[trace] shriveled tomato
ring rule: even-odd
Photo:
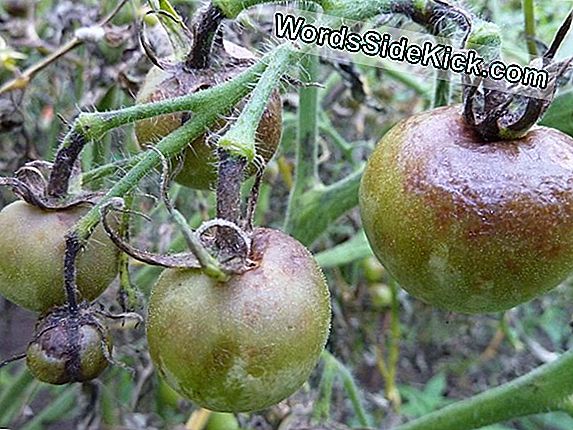
[[[89,208],[85,207],[76,207],[71,209],[55,211],[44,211],[22,201],[17,201],[3,208],[0,214],[0,295],[21,306],[34,311],[43,312],[55,306],[64,304],[66,299],[63,283],[63,267],[65,247],[65,235]],[[116,276],[118,251],[102,229],[98,228],[78,258],[77,275],[77,284],[81,299],[92,300],[98,297],[108,286]]]
[[[35,334],[27,349],[26,358],[27,365],[32,374],[38,379],[47,383],[58,385],[74,382],[82,382],[92,380],[101,374],[108,366],[112,351],[111,338],[107,330],[95,315],[89,306],[82,306],[77,313],[71,312],[67,306],[54,308],[40,319],[36,327]]]
[[[235,275],[225,283],[218,282],[195,269],[182,270],[170,269],[165,271],[153,289],[149,304],[147,334],[151,358],[167,382],[179,393],[203,407],[216,411],[232,412],[260,410],[276,403],[291,395],[306,381],[317,362],[328,337],[331,315],[328,289],[321,271],[311,255],[299,242],[278,230],[258,229],[253,234],[251,259],[256,263],[256,267],[244,273]]]
[[[535,127],[519,140],[483,142],[459,114],[460,108],[456,106],[442,108],[418,114],[399,123],[382,138],[369,161],[360,187],[360,209],[365,230],[374,253],[405,290],[428,303],[453,311],[476,313],[504,310],[529,300],[553,288],[565,279],[573,268],[573,139],[553,128]]]

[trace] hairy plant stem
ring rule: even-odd
[[[320,6],[325,14],[358,21],[366,21],[382,14],[403,14],[424,27],[432,34],[437,34],[436,25],[444,20],[456,25],[440,27],[447,33],[451,33],[456,27],[468,32],[466,39],[472,38],[475,45],[474,48],[488,61],[492,55],[485,55],[484,51],[495,50],[493,57],[498,57],[500,52],[500,32],[496,26],[487,22],[476,20],[470,25],[467,12],[455,5],[444,2],[431,0],[308,0],[313,3]],[[268,3],[282,3],[278,0],[212,0],[213,4],[219,7],[227,18],[234,18],[244,10],[257,5]]]
[[[306,246],[310,246],[319,236],[327,230],[329,226],[345,213],[358,205],[358,193],[362,170],[353,173],[347,177],[331,185],[316,187],[302,194],[296,206],[291,205],[289,209],[291,214],[288,232]]]
[[[210,105],[222,105],[221,98],[237,94],[242,97],[247,94],[248,89],[244,87],[253,82],[266,67],[266,63],[262,61],[251,68],[241,73],[234,79],[225,84],[188,95],[146,104],[136,105],[123,109],[105,112],[81,113],[74,122],[59,148],[48,184],[48,192],[50,196],[62,197],[67,193],[69,184],[69,174],[71,170],[68,166],[73,165],[82,149],[88,142],[99,139],[108,132],[118,127],[164,114],[187,111],[196,112]],[[267,55],[274,57],[274,52]],[[67,176],[61,172],[68,172]]]
[[[342,363],[333,355],[328,350],[324,350],[320,357],[325,361],[325,366],[330,367],[335,367],[342,381],[344,389],[348,396],[351,402],[358,421],[362,427],[371,427],[371,419],[363,405],[362,397],[351,373],[343,363]]]
[[[468,430],[480,428],[487,425],[523,416],[554,411],[569,411],[571,406],[573,390],[573,351],[568,351],[553,362],[542,366],[523,376],[500,386],[486,391],[471,398],[455,403],[444,408],[398,427],[394,430]]]
[[[220,147],[218,151],[219,164],[218,171],[217,194],[217,218],[230,221],[238,225],[241,215],[241,188],[246,162],[246,158],[236,157]]]
[[[298,51],[294,51],[292,46],[287,43],[277,48],[276,55],[273,62],[269,64],[261,76],[249,99],[238,118],[229,129],[219,140],[218,146],[227,151],[233,156],[238,157],[242,157],[251,162],[256,158],[256,133],[261,119],[276,86],[286,72],[289,66],[293,65],[300,59],[303,54]]]
[[[119,291],[118,300],[123,312],[132,311],[137,307],[137,297],[136,290],[132,284],[129,269],[129,255],[124,252],[120,252],[118,260]],[[129,229],[131,220],[131,215],[130,210],[132,209],[134,201],[134,194],[131,192],[124,196],[125,211],[121,216],[118,232],[121,237],[129,243],[130,233]]]
[[[390,338],[388,344],[388,350],[387,358],[384,358],[381,348],[377,353],[377,361],[378,367],[383,377],[385,384],[385,393],[386,397],[391,403],[395,411],[398,412],[401,404],[401,397],[396,385],[396,379],[398,367],[400,338],[401,334],[399,316],[399,302],[398,300],[399,288],[396,282],[392,280],[389,284],[391,295],[390,326]]]

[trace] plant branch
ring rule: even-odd
[[[89,237],[101,218],[100,209],[114,197],[121,197],[135,188],[140,180],[161,163],[161,157],[157,151],[164,157],[169,159],[181,152],[188,144],[188,142],[193,141],[203,134],[205,130],[211,126],[219,119],[221,115],[228,111],[250,92],[251,88],[250,84],[256,81],[260,74],[266,68],[265,64],[262,60],[226,83],[203,92],[211,95],[209,102],[203,105],[203,109],[188,122],[165,137],[152,149],[148,149],[141,157],[135,166],[130,169],[85,216],[80,219],[74,228],[81,243],[85,242]],[[141,111],[132,111],[131,119],[137,114]],[[148,111],[154,109],[149,105],[144,108]],[[274,50],[266,56],[274,56]]]
[[[253,81],[266,67],[265,61],[269,61],[267,56],[262,61],[238,75],[232,80],[219,86],[204,90],[188,95],[156,102],[132,106],[124,109],[106,112],[81,113],[72,125],[70,130],[65,137],[58,151],[48,185],[48,194],[57,197],[64,196],[68,190],[69,180],[69,173],[83,147],[90,141],[99,139],[106,133],[115,128],[141,120],[169,113],[185,111],[199,111],[206,106],[221,104],[220,97],[228,97],[228,94],[235,92],[237,88],[241,88],[241,94],[246,95],[249,89],[242,88]],[[275,51],[267,55],[271,57],[275,55]]]
[[[406,424],[399,426],[394,430],[469,430],[523,416],[567,409],[571,402],[573,391],[573,378],[570,377],[573,372],[573,351],[568,351],[553,362],[542,366],[523,376],[500,386],[486,391],[471,398],[458,402]]]
[[[191,49],[186,59],[185,66],[189,69],[199,69],[209,67],[211,50],[215,35],[221,23],[225,17],[220,9],[210,2],[196,14],[192,28],[193,36],[193,41]]]
[[[328,186],[314,189],[303,194],[295,210],[292,212],[289,227],[289,233],[306,246],[311,245],[320,235],[326,231],[329,226],[345,213],[358,205],[358,193],[362,171],[357,171],[340,181]]]
[[[317,164],[318,152],[318,130],[319,114],[318,87],[311,85],[300,87],[299,94],[299,99],[296,146],[296,166],[294,180],[289,199],[284,228],[287,233],[293,234],[294,224],[304,193],[318,185],[319,181]],[[308,54],[301,60],[302,82],[310,84],[318,81],[319,60],[316,55]]]
[[[289,66],[294,65],[301,58],[302,53],[293,50],[293,47],[289,44],[285,44],[277,48],[276,55],[269,64],[261,76],[246,105],[237,119],[230,128],[219,140],[219,147],[229,152],[232,156],[245,158],[248,162],[252,162],[256,156],[256,135],[258,127],[269,100],[278,83],[286,72]]]
[[[535,23],[534,4],[534,0],[523,0],[523,8],[525,24],[525,28],[526,40],[528,51],[530,56],[530,60],[533,60],[537,55],[537,47],[535,38],[536,36]]]

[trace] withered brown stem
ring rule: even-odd
[[[247,209],[245,217],[245,229],[249,232],[253,231],[254,219],[256,210],[256,206],[258,201],[264,170],[261,168],[257,173],[247,203]]]
[[[76,282],[77,272],[77,258],[81,249],[81,245],[79,240],[77,234],[74,232],[67,235],[65,241],[66,247],[64,261],[64,284],[68,306],[72,314],[78,312],[78,295]]]
[[[218,153],[219,160],[217,190],[217,218],[226,220],[237,224],[241,215],[241,186],[246,165],[246,159],[233,157],[225,150],[219,148]]]
[[[229,221],[237,225],[241,216],[241,186],[246,165],[246,159],[234,157],[227,151],[220,148],[218,152],[219,163],[218,168],[217,195],[217,218],[222,220]],[[221,255],[227,254],[230,251],[237,248],[236,239],[234,235],[229,235],[227,229],[222,228],[218,228],[216,234],[216,244],[219,251],[223,251]]]
[[[211,50],[215,36],[220,25],[224,18],[223,12],[216,6],[210,2],[205,7],[198,11],[194,18],[192,27],[193,39],[191,50],[187,57],[185,65],[187,69],[199,69],[208,67],[210,63],[210,58]]]
[[[72,133],[70,144],[61,148],[57,153],[50,176],[47,188],[47,195],[55,198],[63,197],[67,194],[71,173],[79,155],[86,143],[85,137],[78,133]]]

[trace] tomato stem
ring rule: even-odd
[[[488,390],[473,397],[453,404],[396,428],[395,430],[468,430],[480,428],[487,425],[523,416],[554,411],[568,410],[573,392],[573,378],[570,377],[573,372],[573,351],[568,351],[553,362],[542,366],[521,377],[495,388]]]
[[[217,218],[227,220],[237,224],[241,215],[241,196],[240,192],[246,163],[246,159],[234,156],[224,149],[220,148],[218,152],[219,163],[218,170],[217,195]]]
[[[192,29],[193,35],[193,40],[191,49],[186,59],[185,64],[186,68],[191,69],[198,69],[207,68],[210,63],[211,50],[216,33],[221,23],[225,17],[221,10],[216,6],[210,2],[195,15]]]
[[[219,139],[218,146],[229,152],[232,156],[245,158],[249,163],[253,161],[257,155],[256,152],[256,134],[258,126],[277,84],[286,72],[289,67],[298,61],[303,54],[295,50],[289,43],[277,47],[276,54],[269,62],[265,70],[262,74],[248,101],[237,119],[225,134]]]
[[[77,269],[76,264],[77,257],[81,249],[81,245],[78,236],[75,232],[68,233],[65,240],[66,246],[64,260],[64,286],[66,294],[67,303],[70,310],[70,314],[78,314],[78,293],[76,281],[77,275]]]

